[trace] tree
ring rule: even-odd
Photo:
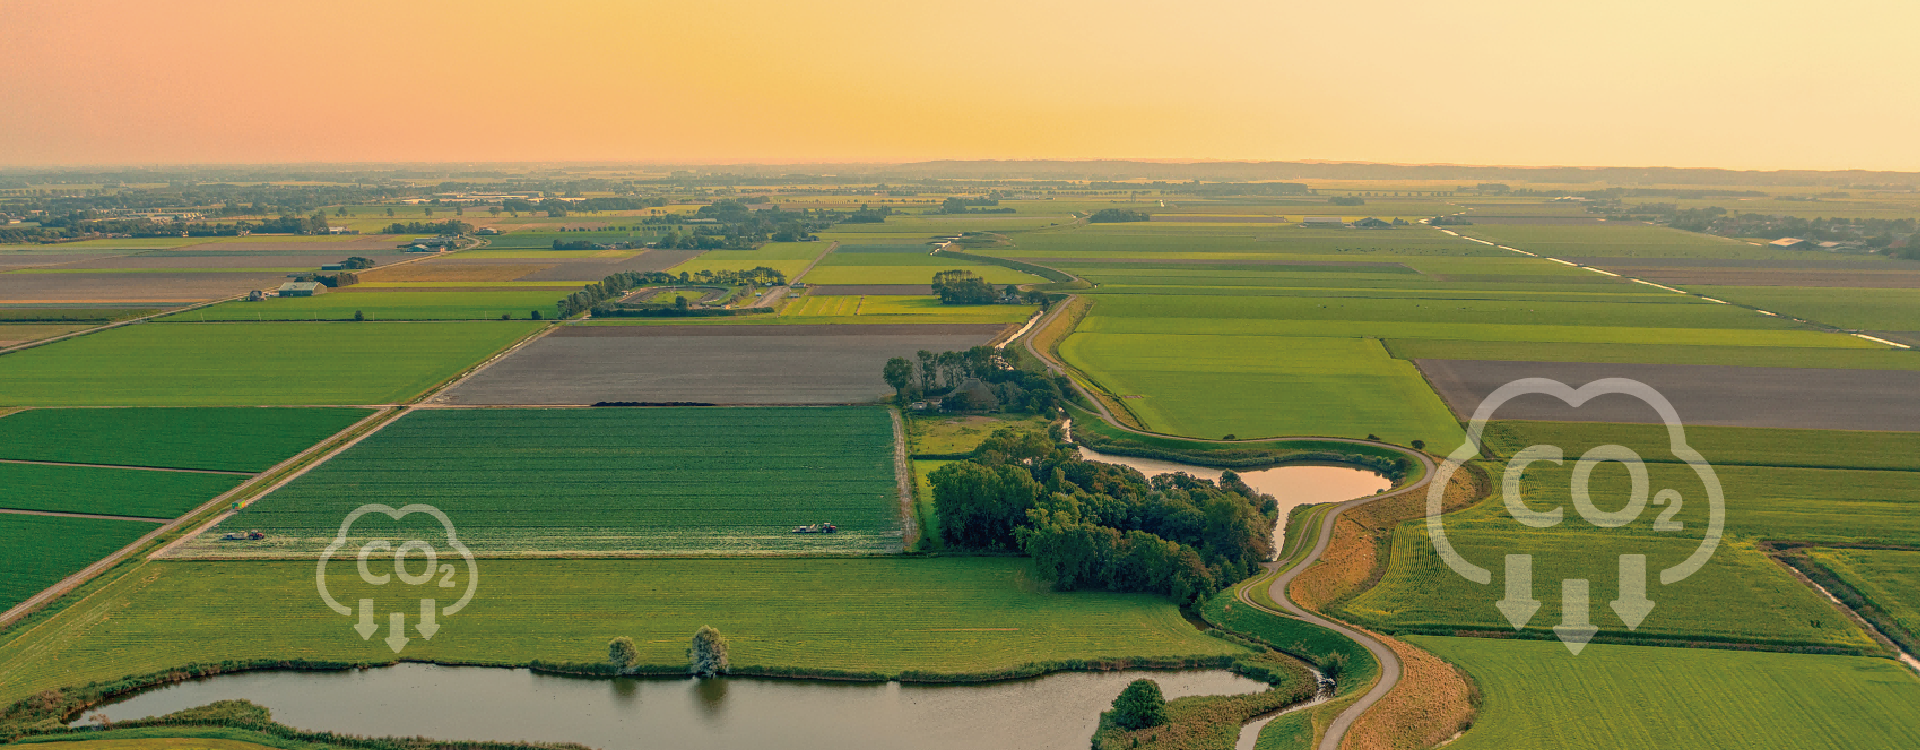
[[[346,206],[342,206],[337,209],[336,216],[341,217],[346,217],[348,213]]]
[[[1111,716],[1115,724],[1126,730],[1137,730],[1161,725],[1167,722],[1166,702],[1159,686],[1153,680],[1139,679],[1129,684],[1113,702]]]
[[[938,374],[936,363],[936,356],[932,351],[922,350],[917,353],[920,385],[923,392],[929,392],[934,390],[937,382]]]
[[[633,667],[638,659],[638,653],[633,640],[625,635],[613,639],[608,646],[608,662],[618,670],[623,672]]]
[[[695,633],[688,651],[690,673],[699,677],[712,677],[728,671],[728,645],[726,639],[715,629],[710,626],[704,626]]]
[[[883,369],[883,378],[888,385],[896,390],[897,395],[904,399],[908,389],[912,385],[913,377],[913,366],[910,361],[902,357],[896,357],[887,361]]]
[[[395,209],[391,207],[386,209],[386,214],[388,217],[392,217],[396,216]]]
[[[690,304],[686,298],[682,295],[676,295],[675,302],[674,300],[675,309],[680,310],[686,310],[690,308]]]
[[[433,210],[431,206],[423,206],[423,216],[429,217],[433,216]]]

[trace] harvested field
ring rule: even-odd
[[[1591,225],[1606,223],[1602,217],[1594,216],[1555,216],[1533,215],[1499,215],[1475,213],[1470,212],[1463,216],[1475,225]],[[1631,224],[1639,225],[1638,221]]]
[[[0,274],[0,299],[8,302],[181,304],[220,298],[244,293],[250,290],[273,289],[288,279],[281,273],[123,273],[23,274]]]
[[[863,285],[808,285],[810,295],[819,296],[881,295],[894,296],[921,296],[933,294],[931,286],[924,284],[867,284]]]
[[[407,259],[403,254],[368,251],[345,251],[333,253],[304,252],[297,254],[273,253],[264,254],[244,253],[176,251],[155,251],[131,256],[105,258],[60,265],[59,269],[222,269],[267,267],[278,268],[308,268],[317,270],[320,266],[339,262],[349,257],[365,257],[379,265],[384,265]]]
[[[665,271],[692,259],[704,251],[692,250],[647,250],[636,256],[620,259],[579,259],[560,262],[549,268],[520,277],[518,281],[562,281],[597,282],[614,273],[630,271],[646,272]]]
[[[1613,363],[1563,363],[1445,360],[1415,360],[1437,392],[1462,420],[1470,418],[1484,396],[1513,380],[1531,377],[1551,378],[1576,387],[1601,378],[1632,378],[1655,388],[1671,401],[1683,421],[1690,424],[1801,429],[1920,431],[1920,401],[1911,397],[1920,390],[1920,372],[1892,370],[1846,370],[1742,367],[1717,365],[1664,365]],[[1550,396],[1526,395],[1506,403],[1495,416],[1506,420],[1659,423],[1653,408],[1632,397],[1614,394],[1597,397],[1576,410]]]
[[[396,267],[376,269],[357,273],[362,282],[472,282],[477,281],[496,282],[513,281],[530,274],[551,268],[556,264],[505,264],[453,263],[433,261]]]
[[[91,327],[94,324],[51,324],[45,325],[23,324],[0,325],[0,346],[29,342],[52,337]]]
[[[442,510],[458,525],[460,539],[479,555],[542,553],[671,554],[869,553],[900,550],[902,529],[891,419],[881,407],[776,408],[423,409],[413,411],[185,546],[179,554],[192,557],[316,557],[339,532],[341,519],[366,502],[398,507],[422,501]],[[363,535],[386,536],[411,525],[376,516],[355,523],[351,548],[358,548]],[[265,531],[267,541],[238,545],[219,541],[221,531]],[[793,534],[793,527],[825,522],[838,526],[833,534]]]
[[[1006,329],[1007,325],[715,326],[565,326],[484,370],[439,397],[452,404],[589,404],[597,402],[684,402],[726,404],[823,404],[872,402],[892,393],[879,376],[885,360],[896,356],[911,357],[919,350],[948,351],[984,344]]]

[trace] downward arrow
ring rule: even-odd
[[[1578,655],[1597,632],[1597,628],[1589,623],[1588,581],[1584,579],[1564,579],[1562,583],[1563,600],[1562,607],[1562,623],[1552,629],[1573,655]]]
[[[1629,630],[1636,629],[1656,605],[1645,596],[1646,580],[1646,556],[1637,554],[1630,554],[1619,557],[1619,598],[1609,604]]]
[[[436,614],[436,604],[434,599],[423,599],[420,603],[420,622],[415,626],[423,639],[431,639],[436,632],[440,629],[435,620]]]
[[[1506,598],[1496,603],[1496,607],[1501,611],[1516,630],[1522,629],[1542,605],[1533,598],[1531,556],[1524,554],[1508,554],[1505,559],[1505,584]]]
[[[394,611],[389,614],[389,636],[384,639],[395,654],[399,653],[411,639],[405,635],[404,612]]]
[[[360,599],[359,604],[359,622],[354,628],[364,640],[371,638],[378,629],[378,625],[374,622],[373,599]]]

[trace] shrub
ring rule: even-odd
[[[608,662],[618,669],[623,671],[632,667],[638,661],[638,653],[634,643],[630,637],[622,636],[613,639],[608,645]]]
[[[1136,730],[1162,725],[1167,721],[1166,702],[1157,683],[1147,679],[1138,679],[1129,684],[1113,702],[1113,721],[1123,729]]]
[[[724,637],[715,629],[710,626],[704,626],[695,633],[688,651],[690,673],[700,677],[712,677],[728,671],[728,645]]]

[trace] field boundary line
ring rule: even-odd
[[[1872,640],[1891,651],[1895,660],[1920,673],[1920,661],[1899,641],[1894,639],[1876,618],[1871,618],[1836,595],[1832,589],[1813,579],[1800,565],[1804,565],[1824,572],[1839,587],[1844,587],[1852,594],[1870,605],[1875,604],[1864,593],[1834,572],[1829,567],[1812,558],[1798,553],[1803,549],[1827,546],[1809,543],[1804,546],[1796,543],[1763,543],[1758,546],[1769,559],[1784,569],[1801,583],[1811,588],[1824,597],[1847,618],[1866,632]],[[1898,627],[1898,623],[1887,623],[1888,627]]]
[[[297,469],[278,478],[269,485],[252,492],[243,508],[277,490],[391,424],[410,410],[406,405],[384,409],[352,425],[342,433],[363,427],[367,428],[347,440],[336,444],[333,439],[323,442],[295,457],[312,459]],[[206,532],[238,512],[234,509],[219,514],[190,533],[185,534],[147,556],[148,561],[164,559],[180,546]],[[272,478],[273,472],[262,473],[262,478]],[[211,503],[200,512],[218,507]],[[283,462],[276,470],[284,469],[287,462]],[[375,420],[382,420],[375,424],[367,424]],[[233,492],[248,488],[244,486]]]
[[[169,521],[114,553],[87,566],[0,614],[0,628],[10,627],[25,616],[70,592],[123,561],[157,539],[182,527],[254,487],[260,480],[297,463],[337,439],[387,412],[383,411],[369,415],[311,447],[288,458],[252,479],[216,496],[189,512]],[[187,534],[147,556],[147,560],[191,537]]]
[[[173,519],[148,517],[95,514],[62,511],[0,508],[0,514],[25,515],[64,518],[73,518],[145,522],[164,524]]]
[[[525,347],[557,330],[563,326],[562,321],[554,321],[530,333],[487,359],[460,372],[436,385],[402,405],[404,407],[420,405],[442,405],[447,403],[443,400],[449,391]]]
[[[919,530],[915,511],[914,484],[906,449],[906,430],[902,416],[897,408],[889,407],[888,411],[894,433],[893,448],[894,469],[901,513],[903,531],[901,545],[903,552],[907,538],[917,538]]]
[[[801,283],[805,276],[811,272],[817,264],[841,245],[840,241],[832,241],[825,250],[818,255],[804,268],[794,278],[789,281],[789,285],[796,283]]]
[[[132,465],[80,463],[33,460],[29,459],[0,459],[0,464],[9,464],[95,468],[103,468],[146,471],[241,476],[256,476],[254,472],[249,472]]]

